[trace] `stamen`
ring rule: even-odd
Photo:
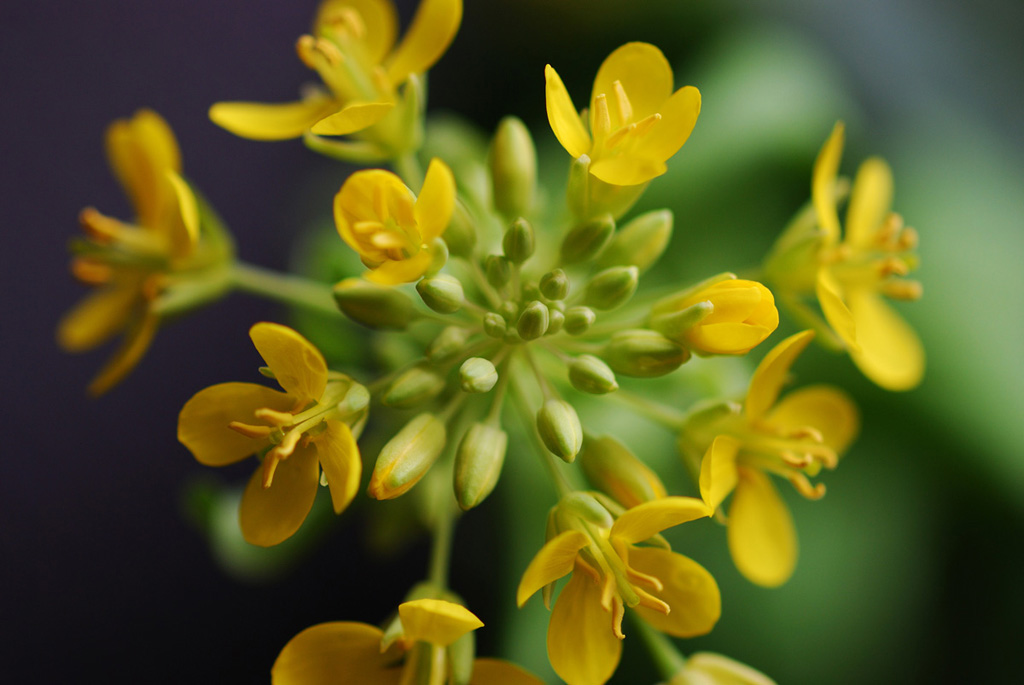
[[[122,222],[107,216],[92,207],[86,207],[79,214],[79,222],[84,232],[91,238],[101,243],[105,244],[115,240],[129,227]]]
[[[323,38],[317,38],[315,42],[315,49],[327,62],[332,67],[341,64],[345,58],[339,47],[332,42]]]
[[[370,241],[372,245],[380,249],[389,250],[400,249],[409,247],[408,241],[403,239],[398,233],[391,231],[379,231],[370,236]]]
[[[890,280],[882,283],[879,289],[883,294],[893,299],[899,300],[914,301],[920,299],[923,294],[923,286],[919,281],[911,280]]]
[[[237,421],[233,421],[228,424],[229,428],[246,437],[256,439],[264,439],[269,437],[273,429],[269,426],[258,426],[247,424]]]
[[[141,285],[141,291],[144,298],[148,301],[152,301],[158,298],[161,293],[164,289],[167,279],[163,274],[154,273],[145,278]]]
[[[915,249],[918,245],[919,238],[918,233],[913,227],[905,227],[900,233],[898,243],[900,249],[906,251]]]
[[[606,144],[608,148],[614,148],[628,136],[636,132],[637,126],[635,123],[618,129],[617,131],[607,138]]]
[[[302,432],[294,429],[285,434],[280,444],[271,450],[268,454],[268,458],[272,457],[281,460],[289,458],[292,454],[302,436]]]
[[[597,138],[602,138],[610,132],[611,128],[611,123],[606,94],[600,94],[594,98],[594,105],[593,124],[594,128],[593,135]]]
[[[636,123],[636,136],[639,137],[646,135],[646,133],[652,129],[654,125],[662,119],[662,115],[659,113],[655,113],[646,117],[642,120]]]
[[[286,412],[282,412],[268,408],[260,408],[253,413],[257,419],[264,421],[278,427],[288,425],[292,423],[294,419],[294,415]]]
[[[823,443],[824,439],[823,436],[819,430],[811,426],[803,426],[787,434],[787,437],[791,439],[798,440],[809,438],[818,443]]]
[[[615,79],[613,86],[617,110],[620,118],[620,125],[624,126],[633,119],[633,110],[628,97],[620,81]]]
[[[891,257],[882,260],[878,267],[879,275],[884,278],[895,275],[898,276],[904,276],[909,273],[909,269],[904,260],[896,257]]]
[[[903,219],[898,213],[889,213],[883,220],[876,233],[875,237],[875,241],[878,246],[884,248],[890,248],[894,243],[903,226]]]
[[[632,568],[627,564],[626,569],[627,577],[635,584],[643,585],[650,588],[656,592],[661,592],[664,588],[663,584],[657,577],[642,573]],[[635,588],[639,594],[640,590]]]
[[[331,17],[331,22],[338,26],[339,30],[345,31],[352,37],[358,40],[362,39],[366,34],[366,27],[359,12],[353,8],[349,7],[343,7],[335,15]]]
[[[113,274],[113,269],[108,265],[94,259],[90,259],[85,257],[77,257],[72,260],[70,269],[74,278],[87,285],[103,285],[111,281]]]
[[[781,452],[780,456],[785,463],[796,468],[803,469],[813,463],[813,459],[810,454],[805,453],[801,454],[796,454],[788,450]]]
[[[262,485],[263,489],[267,489],[272,485],[273,477],[280,459],[271,452],[266,455],[263,464],[263,470]]]
[[[635,588],[639,598],[639,605],[653,610],[666,615],[670,613],[671,609],[669,605],[665,602],[639,588]]]
[[[379,94],[387,96],[390,100],[393,88],[390,80],[385,69],[381,65],[377,65],[370,72],[371,79]]]
[[[790,481],[799,494],[810,500],[816,500],[820,499],[825,495],[826,489],[824,483],[818,483],[812,486],[806,476],[801,473],[794,473],[789,476]]]
[[[622,601],[617,598],[614,599],[612,611],[612,624],[613,632],[618,639],[624,639],[624,634],[622,630],[622,622],[624,615],[624,607]]]
[[[582,571],[592,578],[593,581],[597,583],[601,582],[601,575],[591,565],[579,558],[577,558],[575,562],[574,572],[577,571]]]
[[[603,608],[607,611],[611,611],[613,599],[620,601],[615,592],[615,584],[613,576],[607,573],[602,580],[601,597],[600,602]]]
[[[310,69],[316,69],[315,54],[315,47],[316,39],[308,34],[300,36],[296,43],[296,51],[301,61]]]

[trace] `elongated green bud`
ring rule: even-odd
[[[614,522],[610,513],[598,500],[588,493],[577,491],[563,496],[557,506],[556,518],[564,529],[578,528],[573,523],[572,519],[579,519],[606,529],[611,528]]]
[[[582,355],[569,363],[568,372],[570,383],[578,390],[593,394],[606,394],[619,389],[614,373],[604,361],[592,355]]]
[[[426,351],[427,358],[434,364],[444,362],[463,350],[470,335],[468,330],[460,326],[449,326],[442,330],[440,334],[431,342]]]
[[[494,312],[488,312],[484,317],[483,322],[483,326],[485,334],[492,338],[501,339],[505,335],[506,329],[506,321],[501,315]]]
[[[501,120],[492,142],[489,159],[489,163],[493,187],[493,196],[495,208],[507,217],[523,216],[528,213],[532,207],[535,189],[536,175],[536,153],[531,136],[526,126],[518,118],[509,116]]]
[[[485,270],[487,281],[495,288],[499,289],[506,285],[511,278],[511,263],[508,258],[497,255],[489,255],[485,262]]]
[[[440,454],[446,442],[446,431],[445,424],[433,414],[423,413],[412,419],[390,440],[383,447],[377,459],[368,489],[368,494],[377,499],[392,499],[405,493],[424,476]]]
[[[388,387],[382,396],[381,401],[384,405],[397,408],[410,408],[437,396],[445,387],[445,379],[435,371],[427,367],[417,365],[400,374]]]
[[[456,455],[454,474],[454,489],[456,498],[462,510],[468,510],[480,504],[490,493],[498,481],[507,449],[508,435],[498,427],[487,423],[479,422],[471,425],[459,445]]]
[[[586,220],[590,215],[590,194],[589,185],[591,179],[589,169],[591,161],[588,155],[584,154],[572,162],[569,174],[566,193],[567,205],[574,216]]]
[[[642,274],[659,259],[667,247],[671,238],[673,227],[673,216],[670,210],[656,210],[638,216],[617,232],[599,258],[598,263],[601,267],[624,266],[636,266]]]
[[[569,291],[569,279],[565,272],[561,269],[556,269],[547,273],[541,278],[539,286],[541,294],[546,298],[553,301],[563,300],[567,295]]]
[[[446,314],[454,313],[462,307],[464,300],[464,294],[461,282],[453,276],[445,274],[440,274],[430,278],[424,278],[417,283],[416,288],[425,304],[433,310],[439,313]]]
[[[561,257],[563,262],[567,264],[573,264],[589,260],[596,256],[605,248],[615,231],[615,222],[610,214],[604,214],[576,226],[570,230],[563,240],[561,247]]]
[[[614,333],[601,355],[616,373],[627,376],[648,378],[661,376],[672,372],[689,359],[690,355],[689,351],[655,331],[643,329],[633,329]]]
[[[565,319],[565,315],[558,309],[549,306],[549,324],[545,335],[553,335],[559,332],[563,327]]]
[[[554,399],[548,399],[537,413],[537,429],[546,447],[554,454],[568,463],[573,462],[582,445],[583,433],[578,416],[572,405],[565,401]]]
[[[532,226],[526,219],[519,217],[513,222],[511,227],[504,234],[502,243],[504,255],[514,263],[522,263],[531,257],[535,248],[535,236]]]
[[[585,304],[600,310],[612,310],[626,303],[636,291],[639,274],[637,267],[631,266],[627,267],[613,267],[599,273],[587,285],[584,298]]]
[[[464,361],[459,370],[460,384],[463,391],[469,393],[482,393],[490,391],[498,380],[498,374],[492,362],[486,359],[478,357],[473,357]]]
[[[624,445],[613,437],[607,436],[601,438],[585,440],[580,456],[580,464],[588,480],[597,488],[610,496],[627,509],[667,495],[666,489],[656,474],[641,461]]]
[[[564,327],[567,333],[571,335],[581,335],[587,331],[596,319],[596,315],[594,311],[588,307],[582,306],[576,306],[568,309],[565,313],[565,322]]]
[[[336,284],[333,289],[333,295],[339,309],[352,320],[369,328],[403,330],[416,316],[415,308],[412,300],[400,290],[375,284],[360,278],[348,278]]]
[[[544,335],[549,326],[550,320],[550,315],[547,306],[540,302],[535,300],[526,306],[520,315],[516,327],[520,337],[524,340],[533,340]]]
[[[709,316],[714,310],[713,304],[709,301],[701,301],[679,311],[653,316],[650,321],[650,326],[667,337],[676,340],[682,340],[685,333]]]
[[[449,252],[453,255],[461,257],[470,257],[477,240],[476,222],[471,213],[461,200],[457,199],[450,223],[444,233],[443,238],[448,247]]]

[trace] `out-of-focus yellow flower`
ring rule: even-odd
[[[63,317],[56,332],[59,344],[69,352],[91,350],[121,332],[124,341],[89,386],[89,393],[99,395],[111,388],[133,369],[152,342],[160,317],[152,308],[171,275],[198,267],[208,258],[200,243],[200,222],[196,199],[188,185],[181,178],[181,156],[175,136],[163,118],[151,110],[140,110],[130,119],[116,120],[106,131],[106,149],[111,166],[134,206],[136,224],[124,223],[88,207],[80,213],[80,222],[88,238],[73,245],[72,274],[81,281],[98,289]]]
[[[262,464],[250,479],[241,500],[239,521],[244,538],[253,545],[272,546],[288,538],[299,528],[313,505],[322,471],[330,490],[335,513],[340,513],[352,500],[360,484],[361,464],[356,438],[365,420],[369,396],[365,389],[346,376],[329,370],[321,353],[296,331],[281,325],[265,322],[254,325],[250,331],[251,339],[284,392],[255,384],[234,382],[211,386],[194,395],[180,411],[177,437],[201,463],[211,466],[226,466],[254,454],[262,454]]]
[[[403,603],[398,609],[403,632],[397,646],[406,653],[404,664],[397,664],[395,654],[383,645],[384,632],[375,626],[354,622],[329,622],[307,628],[290,640],[282,650],[272,668],[272,685],[380,685],[412,683],[417,672],[437,675],[428,682],[441,684],[449,682],[449,659],[447,648],[465,634],[482,626],[482,622],[469,610],[455,603],[433,599],[421,599]],[[542,681],[513,664],[495,659],[475,659],[470,685],[541,685]]]
[[[634,42],[618,47],[601,65],[593,87],[588,120],[578,114],[564,85],[554,68],[546,66],[546,101],[549,122],[560,143],[576,159],[586,154],[590,159],[590,173],[605,183],[622,186],[642,184],[666,172],[666,162],[687,140],[697,120],[701,103],[700,93],[695,87],[687,86],[673,92],[673,75],[670,65],[658,48],[646,43]]]
[[[455,202],[455,183],[450,169],[437,158],[430,163],[421,192],[417,198],[395,174],[385,170],[375,169],[356,172],[347,179],[334,199],[334,214],[337,230],[344,241],[357,252],[365,265],[371,269],[366,278],[381,284],[392,285],[415,281],[425,274],[434,259],[437,239],[443,234],[451,218]]]
[[[719,654],[708,652],[699,652],[689,656],[683,669],[664,685],[776,685],[774,680],[745,664]]]
[[[823,496],[826,488],[820,483],[812,486],[807,476],[817,476],[822,466],[832,469],[859,429],[858,411],[850,398],[837,388],[821,385],[804,387],[777,401],[792,364],[814,336],[812,331],[803,331],[784,340],[766,355],[755,371],[742,409],[693,415],[680,436],[680,447],[695,461],[700,460],[700,493],[709,506],[716,509],[731,492],[733,496],[727,517],[729,550],[738,569],[752,582],[769,587],[781,585],[793,574],[797,556],[797,538],[791,515],[768,476],[773,473],[789,480],[800,494],[812,500]]]
[[[257,140],[278,140],[298,137],[311,130],[314,134],[343,135],[362,131],[380,122],[397,107],[399,87],[412,75],[425,72],[443,55],[458,30],[462,15],[462,0],[423,0],[406,35],[396,47],[397,15],[391,0],[325,0],[319,7],[312,35],[302,35],[297,44],[298,55],[308,67],[317,71],[327,89],[314,92],[297,102],[278,104],[243,102],[220,102],[210,108],[210,119],[236,135]],[[367,138],[385,143],[396,134],[385,127]]]
[[[521,607],[535,592],[571,573],[571,578],[557,598],[549,624],[547,643],[549,660],[557,674],[570,685],[600,685],[612,676],[620,659],[624,608],[629,606],[656,629],[676,637],[690,637],[710,632],[720,615],[720,593],[714,578],[701,566],[685,556],[661,548],[636,546],[670,527],[711,514],[711,509],[698,499],[686,497],[665,497],[633,507],[614,519],[590,497],[580,492],[565,497],[556,509],[554,534],[535,556],[523,576],[517,592],[517,602]]]
[[[696,352],[707,354],[745,354],[762,342],[778,327],[779,318],[773,294],[759,282],[733,278],[716,281],[704,287],[663,299],[652,307],[652,320],[657,328],[668,337]],[[697,322],[689,326],[691,319]]]

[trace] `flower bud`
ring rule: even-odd
[[[571,264],[587,261],[599,254],[609,242],[615,230],[615,221],[608,213],[584,222],[572,228],[564,238],[561,247],[561,258],[564,263]]]
[[[468,330],[460,326],[449,326],[442,330],[440,334],[431,342],[426,351],[427,358],[434,364],[443,362],[463,350],[466,342],[470,335]]]
[[[445,387],[445,379],[435,371],[424,366],[417,365],[400,374],[388,387],[381,398],[382,405],[398,408],[410,408],[437,396]]]
[[[446,441],[446,431],[445,424],[433,414],[423,413],[412,419],[390,440],[383,447],[376,461],[375,467],[368,488],[368,494],[377,499],[391,499],[402,495],[417,483],[428,471],[442,451]]]
[[[416,288],[425,304],[436,312],[444,314],[454,313],[460,309],[464,301],[464,294],[461,282],[455,277],[445,274],[440,274],[433,277],[421,279],[417,284]]]
[[[431,258],[431,262],[424,274],[427,277],[431,277],[439,273],[448,262],[450,251],[447,244],[442,238],[438,237],[432,241],[432,246],[430,250]]]
[[[511,278],[511,262],[505,257],[497,255],[489,255],[485,262],[485,272],[488,283],[494,287],[499,289],[506,285]]]
[[[538,412],[536,420],[538,431],[546,447],[554,454],[568,463],[573,462],[582,445],[583,431],[578,416],[572,405],[565,401],[549,398]]]
[[[557,506],[556,516],[560,526],[565,530],[577,528],[579,525],[573,525],[573,519],[579,519],[606,529],[610,529],[615,521],[608,510],[589,493],[577,491],[563,496]]]
[[[671,210],[656,210],[638,216],[617,232],[598,260],[598,265],[605,268],[613,266],[636,266],[642,274],[659,259],[669,244],[673,227],[673,216]]]
[[[672,372],[689,359],[690,355],[689,351],[655,331],[643,329],[633,329],[614,333],[603,351],[602,356],[615,373],[627,376],[648,378],[661,376]]]
[[[585,304],[600,310],[612,310],[626,303],[636,291],[639,274],[637,267],[631,266],[627,267],[613,267],[599,273],[587,284],[584,298]]]
[[[469,393],[482,393],[490,391],[498,380],[498,374],[492,362],[479,357],[471,357],[463,362],[459,370],[460,384],[463,391]]]
[[[591,355],[583,355],[571,361],[568,366],[570,383],[578,390],[593,394],[606,394],[617,390],[618,386],[614,373],[605,362]]]
[[[652,308],[652,324],[660,330],[669,327],[672,339],[699,353],[710,354],[744,354],[767,338],[777,327],[779,320],[772,293],[761,283],[740,279],[720,280],[701,289],[663,299]],[[683,312],[702,302],[711,303],[713,310],[688,327],[668,326],[671,314]]]
[[[565,319],[565,315],[558,309],[549,306],[549,324],[546,333],[548,335],[553,335],[557,333],[562,329]]]
[[[501,315],[494,312],[488,312],[483,319],[483,326],[485,334],[492,338],[501,339],[505,335],[506,329],[506,321]]]
[[[398,289],[378,285],[360,278],[348,278],[335,285],[333,289],[333,295],[339,309],[352,320],[370,328],[402,330],[406,328],[416,315],[413,301],[404,293]]]
[[[569,291],[569,280],[563,269],[556,269],[547,273],[541,278],[539,286],[541,294],[546,298],[553,301],[563,300],[567,295]]]
[[[532,207],[536,180],[536,155],[534,145],[528,129],[519,118],[509,116],[504,118],[499,124],[491,145],[489,163],[492,181],[494,206],[501,213],[509,217],[526,215]]]
[[[682,340],[686,333],[694,326],[698,324],[706,318],[714,311],[714,307],[710,301],[701,301],[678,311],[652,316],[650,322],[650,327],[660,332],[667,337],[674,340]]]
[[[497,426],[481,422],[471,425],[459,445],[456,455],[454,471],[454,489],[456,498],[462,510],[468,510],[480,504],[490,493],[498,481],[507,449],[508,435]]]
[[[550,320],[550,314],[547,306],[540,302],[535,300],[526,306],[518,319],[516,328],[520,336],[524,340],[533,340],[544,335],[549,326]]]
[[[607,436],[595,439],[586,439],[580,457],[581,466],[588,480],[597,488],[613,498],[627,509],[649,501],[667,496],[665,488],[656,474],[644,464],[624,445],[613,437]]]
[[[457,199],[451,220],[443,235],[444,240],[448,247],[449,252],[453,255],[461,257],[466,257],[470,256],[477,241],[476,222],[462,201]]]
[[[564,327],[567,333],[571,335],[581,335],[587,331],[596,319],[596,315],[594,311],[588,307],[582,306],[576,306],[568,309],[565,313],[565,322]]]
[[[532,226],[526,219],[519,217],[513,222],[511,227],[504,233],[502,244],[504,255],[514,263],[522,263],[531,257],[535,248],[535,236]]]

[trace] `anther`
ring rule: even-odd
[[[814,461],[810,454],[798,454],[788,451],[783,451],[780,455],[783,461],[788,465],[802,469],[807,467]]]
[[[875,241],[878,246],[884,248],[890,248],[893,244],[903,226],[903,219],[899,214],[893,213],[889,213],[883,220],[875,235]]]
[[[264,439],[269,437],[273,429],[269,426],[258,426],[247,424],[237,421],[233,421],[228,424],[229,428],[246,437],[256,439]]]
[[[661,592],[664,588],[663,584],[657,577],[642,573],[628,566],[628,563],[626,568],[627,576],[631,582],[649,587],[656,592]],[[636,587],[638,593],[641,591]]]
[[[617,110],[620,118],[620,125],[624,126],[633,119],[633,112],[631,104],[627,95],[620,81],[615,79],[613,86]]]
[[[608,148],[614,148],[628,136],[636,132],[637,126],[635,123],[620,128],[606,139],[606,144]]]
[[[787,437],[791,439],[798,440],[809,438],[815,442],[820,443],[824,443],[824,438],[821,432],[816,428],[809,426],[805,426],[798,428],[787,434]]]
[[[262,485],[263,489],[267,489],[271,486],[276,469],[280,459],[271,452],[265,458],[263,464],[263,470]]]
[[[898,244],[900,249],[905,251],[915,249],[918,245],[919,238],[918,233],[913,227],[904,227],[899,235]]]
[[[339,29],[345,31],[352,37],[358,40],[363,38],[366,34],[366,27],[359,12],[350,7],[344,7],[331,17],[331,22],[339,27]]]
[[[330,66],[336,66],[344,61],[345,57],[338,47],[332,42],[323,38],[316,38],[314,46],[315,50],[325,59]]]
[[[300,59],[309,69],[316,69],[315,55],[314,57],[316,40],[313,36],[306,34],[299,37],[296,43],[296,51]]]
[[[606,95],[602,93],[595,97],[594,102],[593,125],[594,129],[593,133],[596,138],[605,136],[611,131],[611,122]]]
[[[286,412],[282,412],[268,408],[259,408],[254,413],[255,417],[260,420],[271,424],[275,426],[283,426],[291,424],[294,419],[294,415]]]
[[[622,630],[622,622],[624,615],[624,606],[622,602],[618,597],[613,600],[612,615],[612,624],[613,632],[617,638],[624,639],[624,634]]]
[[[71,272],[74,277],[81,282],[88,285],[102,285],[110,282],[113,275],[113,269],[108,265],[96,260],[83,257],[77,257],[72,260],[71,265]]]
[[[653,610],[666,615],[670,614],[671,608],[667,603],[659,599],[639,588],[635,588],[639,598],[639,605]]]
[[[302,436],[302,432],[294,429],[285,434],[280,444],[275,447],[268,453],[267,457],[282,460],[289,458],[292,455]]]
[[[911,280],[890,280],[882,283],[879,290],[885,295],[893,299],[899,300],[914,301],[920,299],[923,293],[923,289],[922,285],[919,281]]]
[[[806,476],[801,473],[796,473],[789,476],[790,481],[799,494],[810,500],[816,500],[820,499],[825,495],[826,489],[824,483],[818,483],[812,486]]]
[[[126,227],[122,222],[104,215],[92,207],[86,207],[79,214],[79,222],[84,232],[91,238],[100,243],[108,243],[114,241]]]
[[[882,260],[878,266],[878,272],[881,277],[898,276],[904,276],[909,273],[909,269],[905,261],[896,257],[892,257]]]
[[[636,136],[639,137],[644,136],[658,122],[662,119],[662,115],[659,113],[654,113],[635,123],[636,129]]]

